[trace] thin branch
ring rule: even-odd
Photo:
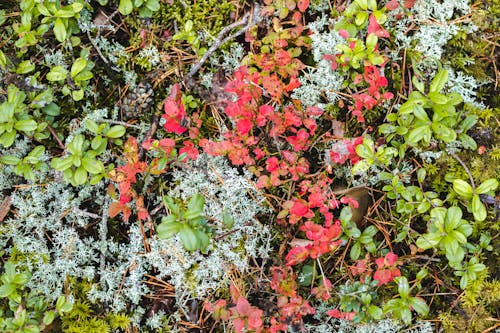
[[[140,126],[131,124],[124,122],[115,120],[105,119],[101,119],[103,118],[97,120],[100,122],[103,122],[111,124],[120,125],[127,127],[129,127],[137,129],[142,129]]]
[[[95,42],[92,37],[89,30],[87,33],[88,38],[92,45],[94,47],[105,64],[110,65],[110,66],[109,67],[113,70],[117,72],[121,72],[121,69],[120,69],[115,66],[109,64],[109,61],[105,58],[100,49]]]
[[[245,14],[242,19],[227,26],[220,31],[215,41],[207,51],[197,63],[193,65],[190,71],[187,75],[185,81],[189,81],[201,68],[203,64],[207,61],[208,57],[220,47],[224,44],[230,40],[235,38],[248,30],[257,22],[259,15],[260,7],[256,5],[253,12],[253,14],[250,18],[250,13]],[[244,25],[244,27],[240,30],[224,38],[225,35],[230,31],[235,28]]]
[[[51,133],[54,138],[55,138],[58,143],[58,144],[61,149],[65,150],[66,148],[57,135],[54,130],[50,125],[47,125],[47,127]]]
[[[473,191],[475,192],[476,189],[474,180],[470,171],[463,161],[454,153],[449,154],[456,159],[462,166],[465,170],[467,174],[469,177]]]
[[[107,201],[104,205],[102,213],[102,216],[99,230],[100,240],[101,253],[100,254],[100,269],[102,273],[105,269],[105,267],[106,263],[105,258],[107,250],[107,237],[108,231],[107,222],[109,211],[109,201]]]

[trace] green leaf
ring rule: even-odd
[[[439,92],[443,89],[445,85],[448,80],[448,72],[445,70],[440,70],[436,75],[432,81],[430,85],[429,91],[432,92]]]
[[[167,239],[172,237],[178,233],[182,225],[178,222],[172,221],[170,221],[166,219],[162,219],[162,223],[159,224],[156,229],[157,234],[160,239]],[[171,215],[169,216],[172,216],[175,220],[175,216]]]
[[[223,223],[225,228],[230,229],[234,226],[234,220],[233,216],[225,211],[222,214]]]
[[[462,216],[462,212],[460,208],[455,206],[448,208],[444,223],[444,228],[446,232],[450,232],[457,228],[460,225]]]
[[[424,83],[418,80],[416,76],[413,76],[412,78],[412,82],[413,84],[417,89],[419,91],[422,93],[425,93],[425,88]]]
[[[173,200],[170,196],[163,196],[163,200],[165,207],[166,207],[174,214],[178,217],[180,214],[180,209],[179,207]]]
[[[310,286],[312,282],[313,276],[315,275],[314,266],[310,265],[304,265],[300,274],[299,275],[298,282],[299,280],[298,284],[302,286]]]
[[[419,183],[423,183],[426,177],[426,169],[424,168],[419,168],[417,172],[417,179]]]
[[[423,125],[425,126],[420,126],[415,128],[411,130],[407,137],[407,142],[412,145],[417,143],[422,140],[425,142],[429,142],[430,140],[431,134],[431,130],[428,125]]]
[[[81,166],[77,168],[73,176],[74,181],[74,185],[84,185],[87,180],[88,174],[86,170],[83,166]]]
[[[8,132],[3,133],[0,137],[0,144],[1,144],[5,147],[10,147],[14,142],[15,138],[17,134],[17,131],[13,130]]]
[[[34,131],[36,129],[37,125],[36,121],[31,119],[27,119],[25,120],[20,120],[15,123],[14,128],[19,131],[26,132]]]
[[[195,230],[195,232],[197,239],[197,249],[203,250],[209,245],[210,239],[209,241],[209,236],[204,232],[200,230]]]
[[[55,21],[53,30],[56,38],[59,42],[64,42],[67,36],[67,33],[64,22],[63,21],[61,18],[57,18]]]
[[[450,261],[450,265],[454,264],[455,263],[461,263],[464,258],[465,254],[465,253],[462,247],[460,246],[458,242],[454,241],[449,241],[443,244],[446,252],[446,256],[449,261]]]
[[[442,238],[440,234],[436,233],[426,233],[417,239],[416,244],[418,247],[425,250],[436,247],[438,245]]]
[[[473,191],[472,186],[465,181],[461,179],[455,179],[453,182],[453,188],[456,193],[460,196],[464,198],[469,199],[472,197]]]
[[[478,194],[474,194],[472,198],[472,212],[474,216],[475,220],[480,222],[485,220],[487,215],[486,209],[483,203],[482,203]]]
[[[366,41],[366,47],[370,49],[374,49],[377,44],[378,40],[378,38],[375,33],[371,33],[367,36]]]
[[[410,300],[410,304],[413,309],[414,310],[419,314],[422,316],[428,315],[429,309],[424,299],[423,299],[419,297],[412,297]]]
[[[73,90],[71,93],[71,95],[74,101],[79,101],[83,99],[84,97],[84,90],[81,88],[77,90]]]
[[[437,104],[446,104],[448,103],[448,99],[446,95],[436,92],[430,92],[428,95],[429,99],[433,102]]]
[[[368,20],[369,14],[366,12],[361,11],[357,13],[355,20],[355,24],[359,26],[362,26]]]
[[[107,139],[105,139],[100,135],[96,135],[91,142],[91,148],[99,154],[104,150],[107,144]]]
[[[187,210],[185,216],[186,219],[192,219],[198,217],[203,213],[203,209],[205,201],[204,197],[202,196],[198,193],[196,193],[190,200],[188,203]]]
[[[183,245],[185,249],[189,251],[193,251],[197,249],[200,245],[197,238],[196,234],[192,228],[187,225],[183,224],[180,230],[179,231],[179,235]]]
[[[85,121],[85,126],[87,129],[95,134],[100,134],[99,127],[99,125],[94,121],[90,119],[89,119]]]
[[[432,124],[432,128],[437,138],[442,139],[444,142],[449,143],[455,141],[457,136],[455,131],[452,129],[446,126],[441,124],[442,123],[433,122]]]
[[[73,307],[73,304],[70,302],[66,301],[66,300],[65,296],[59,296],[59,297],[56,302],[56,310],[60,313],[66,313],[71,311]]]
[[[485,194],[491,191],[495,191],[497,189],[498,185],[498,181],[495,179],[491,178],[486,180],[482,183],[476,189],[476,193],[479,194]]]
[[[118,138],[124,135],[126,130],[124,126],[120,125],[114,125],[116,126],[112,126],[108,131],[106,131],[105,135],[110,138]]]
[[[66,79],[67,74],[67,70],[65,69],[61,66],[54,66],[48,74],[47,72],[46,79],[49,81],[55,82],[56,81],[62,81]]]
[[[361,246],[359,242],[355,242],[350,251],[350,256],[351,260],[357,260],[361,254]]]
[[[372,306],[369,306],[368,311],[369,314],[373,319],[378,320],[382,319],[383,315],[383,310],[379,307],[374,305],[370,305]]]
[[[63,171],[71,167],[73,163],[73,161],[71,158],[65,157],[67,158],[53,158],[51,161],[51,165],[54,169],[59,171]]]
[[[22,61],[17,67],[16,72],[18,74],[26,74],[35,70],[35,66],[36,65],[32,64],[30,60],[24,60],[26,61]]]
[[[82,165],[89,173],[94,174],[98,174],[104,172],[105,169],[103,163],[93,158],[84,157],[83,159],[82,157]]]
[[[159,10],[160,8],[160,4],[158,0],[148,0],[146,3],[146,7],[150,10],[154,12]]]
[[[4,284],[1,286],[0,287],[0,298],[4,298],[9,296],[16,291],[16,285],[11,283],[7,283],[9,284]]]
[[[133,8],[132,0],[120,0],[118,8],[119,12],[123,15],[129,15],[132,11],[134,7]]]
[[[399,295],[404,299],[408,298],[409,293],[410,289],[408,281],[406,277],[402,276],[397,278],[398,290]]]
[[[43,324],[46,325],[50,325],[53,321],[55,318],[55,312],[53,311],[50,311],[46,312],[43,318]]]
[[[42,109],[43,111],[46,115],[54,117],[60,114],[60,110],[59,106],[56,103],[52,102]]]
[[[5,155],[0,157],[0,162],[7,165],[17,165],[20,161],[21,163],[21,159],[17,157],[10,155]]]

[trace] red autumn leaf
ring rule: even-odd
[[[289,266],[293,266],[298,264],[302,262],[308,258],[309,256],[309,250],[305,247],[297,246],[289,251],[285,259],[286,261],[286,265]]]
[[[310,210],[307,203],[303,200],[301,199],[298,199],[294,200],[292,208],[290,210],[290,214],[294,215],[298,217],[307,217],[307,215],[309,215]]]
[[[292,58],[291,57],[288,51],[284,50],[278,50],[275,54],[274,56],[275,60],[277,66],[285,66],[291,63]]]
[[[241,119],[237,122],[236,126],[238,133],[242,136],[247,135],[251,129],[252,127],[252,123],[250,120],[246,119]]]
[[[388,38],[390,37],[389,33],[384,29],[380,26],[376,19],[376,18],[372,13],[369,18],[368,30],[368,34],[373,33],[378,37],[381,38],[383,37]]]
[[[310,1],[311,0],[300,0],[297,2],[297,6],[298,8],[301,12],[305,12],[308,7],[309,7]]]
[[[199,152],[197,148],[195,147],[193,142],[188,140],[187,140],[183,142],[183,147],[179,150],[179,154],[187,153],[187,158],[188,158],[192,160],[196,160],[199,154]]]
[[[399,2],[396,0],[390,0],[390,1],[386,3],[385,7],[389,10],[396,10],[399,6]]]
[[[404,0],[404,6],[406,9],[410,9],[415,5],[416,1],[417,0]]]

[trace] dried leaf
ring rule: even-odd
[[[10,210],[12,200],[11,196],[7,196],[1,203],[0,206],[0,222],[3,221],[3,220]]]

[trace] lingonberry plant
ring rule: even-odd
[[[498,4],[490,0],[472,5],[466,0],[321,1],[317,0],[230,0],[8,1],[0,6],[0,232],[1,256],[0,327],[7,331],[108,332],[277,332],[394,331],[400,330],[489,332],[497,328],[499,292],[497,258],[499,205],[498,194],[498,69],[495,62]]]

